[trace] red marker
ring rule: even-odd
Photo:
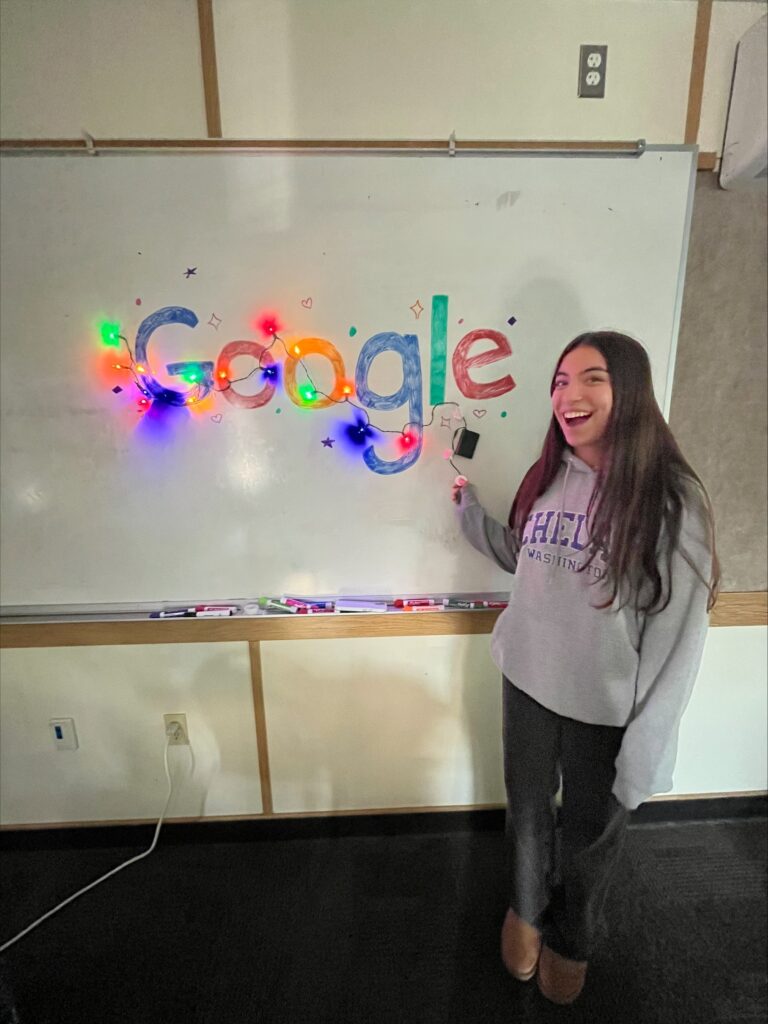
[[[436,604],[435,599],[407,599],[409,598],[402,599],[398,598],[393,601],[394,607],[401,608],[424,606],[432,606]]]

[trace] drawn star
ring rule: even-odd
[[[322,445],[328,448],[332,448],[335,441],[335,439],[330,439],[332,438],[328,437],[322,440]]]
[[[451,428],[452,422],[450,417],[441,417],[441,428]]]
[[[218,317],[215,313],[212,313],[211,317],[207,323],[212,326],[217,330],[219,326],[222,321],[222,319]]]
[[[419,318],[424,309],[424,308],[418,299],[414,304],[409,307],[413,312],[416,319]]]
[[[187,268],[186,272],[185,273],[185,277],[188,278],[194,275],[196,275],[197,267],[192,267],[194,268]]]

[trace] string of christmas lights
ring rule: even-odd
[[[403,449],[410,449],[417,441],[411,429],[415,426],[421,432],[435,421],[436,409],[451,405],[461,412],[458,402],[440,402],[432,405],[430,418],[417,424],[408,422],[400,429],[381,428],[371,422],[367,409],[352,400],[353,389],[349,383],[343,385],[344,398],[338,399],[317,388],[297,345],[290,351],[284,340],[277,332],[276,321],[262,324],[261,329],[273,339],[264,349],[252,370],[240,377],[230,378],[225,371],[218,371],[218,380],[212,379],[208,390],[221,393],[231,388],[233,384],[246,381],[259,371],[266,382],[275,383],[279,379],[278,364],[273,362],[263,364],[263,359],[278,342],[282,346],[288,359],[293,359],[302,369],[308,383],[299,387],[299,393],[303,401],[309,406],[319,395],[335,405],[348,405],[360,412],[365,418],[347,426],[348,437],[356,444],[363,445],[375,433],[400,435]],[[102,339],[106,345],[119,347],[122,341],[128,353],[129,365],[115,363],[112,368],[129,371],[142,397],[139,401],[140,408],[145,409],[151,405],[150,392],[143,386],[139,374],[148,372],[143,365],[136,363],[130,344],[116,324],[104,323],[101,329]],[[195,404],[206,396],[200,391],[205,385],[205,373],[200,365],[192,365],[181,374],[182,380],[194,386],[194,393],[186,398],[186,404]],[[453,461],[456,451],[456,440],[461,431],[467,429],[466,418],[460,415],[461,426],[454,431],[451,443],[451,457],[446,459],[458,474],[459,469]],[[216,386],[224,381],[224,386]]]

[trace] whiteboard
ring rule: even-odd
[[[668,410],[690,217],[695,148],[650,146],[642,156],[219,153],[3,156],[1,160],[2,599],[3,606],[132,604],[281,594],[402,594],[504,590],[510,579],[469,548],[459,536],[448,494],[456,472],[444,457],[462,420],[481,436],[473,460],[456,460],[494,516],[505,519],[521,476],[538,454],[550,415],[549,382],[556,357],[569,340],[586,329],[617,328],[642,340],[650,354],[658,403]],[[132,348],[142,324],[158,323],[147,343],[145,369],[160,386],[182,391],[189,386],[166,368],[195,361],[217,368],[223,347],[235,341],[269,344],[281,377],[275,386],[263,378],[264,359],[242,354],[230,363],[228,376],[194,407],[138,406],[142,396],[133,374],[113,368],[116,349],[104,345],[99,325],[116,323]],[[355,402],[408,393],[405,404],[357,413],[345,398],[326,408],[294,402],[282,379],[291,348],[308,338],[323,339],[338,353]],[[297,388],[307,372],[318,394],[328,394],[343,378],[325,355],[295,359]],[[506,390],[494,397],[467,397],[457,382],[453,356],[463,343],[464,389],[501,380]],[[412,465],[393,473],[383,465],[403,457],[396,435],[404,430],[423,442]],[[345,443],[357,414],[381,432],[362,449]],[[274,386],[270,401],[255,409],[232,404],[223,391],[258,394]],[[279,343],[258,329],[265,311],[279,319]],[[465,358],[496,348],[496,362],[469,366]],[[406,426],[419,396],[424,430]],[[184,310],[185,322],[162,322],[167,310]],[[373,470],[364,459],[370,449],[381,464]]]

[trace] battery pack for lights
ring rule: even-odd
[[[479,439],[479,434],[464,427],[459,436],[457,444],[455,448],[454,454],[463,458],[472,459]]]

